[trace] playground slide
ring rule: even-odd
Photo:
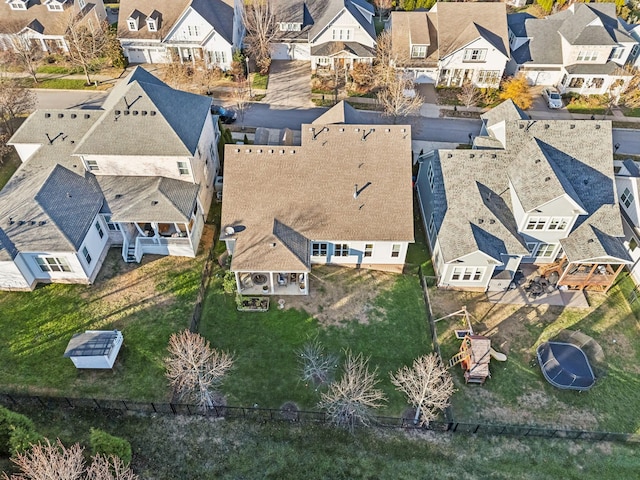
[[[504,354],[496,351],[492,348],[490,348],[490,356],[494,359],[502,362],[507,360],[507,356]]]

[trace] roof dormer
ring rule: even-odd
[[[9,4],[10,8],[13,10],[26,10],[28,7],[28,0],[6,0],[6,3]]]
[[[143,15],[140,11],[136,10],[135,9],[127,19],[127,24],[129,31],[138,31],[140,28],[140,24],[143,17]]]
[[[158,31],[160,27],[160,23],[161,15],[157,10],[154,10],[146,19],[146,21],[147,27],[150,32],[156,32]]]
[[[46,5],[48,10],[51,11],[56,11],[60,12],[64,11],[64,5],[66,2],[66,0],[45,0],[43,3]]]

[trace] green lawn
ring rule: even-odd
[[[529,439],[421,433],[417,432],[361,430],[352,435],[345,431],[311,424],[261,423],[248,420],[220,420],[195,417],[178,417],[158,415],[150,417],[77,409],[57,411],[23,411],[34,419],[37,429],[50,438],[60,437],[66,445],[79,442],[87,447],[90,427],[97,427],[130,440],[133,452],[132,468],[143,479],[171,480],[196,478],[205,479],[368,479],[493,479],[554,480],[560,478],[570,480],[599,480],[604,478],[637,479],[640,463],[636,447],[631,445],[563,440]],[[0,469],[10,467],[7,459],[0,459]]]
[[[40,80],[37,84],[33,85],[32,88],[55,89],[80,90],[95,90],[96,87],[93,85],[87,86],[85,80],[81,79],[54,78],[50,79],[44,79]]]
[[[456,367],[452,370],[460,388],[453,398],[454,415],[458,421],[478,421],[492,423],[512,423],[546,425],[577,429],[640,433],[640,379],[637,368],[640,361],[640,346],[637,341],[640,330],[640,299],[630,306],[627,299],[634,286],[630,278],[624,274],[606,297],[601,294],[593,294],[588,297],[594,308],[587,310],[554,307],[498,306],[488,307],[481,297],[460,293],[458,306],[467,305],[477,321],[482,323],[475,329],[480,334],[488,328],[496,349],[507,352],[508,359],[506,363],[491,362],[492,377],[481,387],[464,385],[461,368]],[[594,338],[603,349],[605,359],[603,364],[593,365],[599,380],[589,392],[581,392],[557,390],[545,381],[536,362],[535,350],[539,344],[557,335],[563,329],[577,330]],[[438,322],[438,333],[444,359],[450,358],[459,349],[460,341],[454,339],[453,328],[461,328],[455,320]],[[452,305],[449,312],[435,311],[436,317],[454,311]],[[489,320],[491,316],[504,318],[494,324]],[[432,291],[434,297],[445,293]]]
[[[379,369],[382,388],[389,399],[389,404],[382,412],[398,416],[406,406],[405,400],[391,385],[388,374],[405,364],[410,364],[414,358],[429,351],[424,305],[418,280],[415,275],[398,276],[390,290],[380,292],[369,315],[368,324],[362,324],[345,317],[343,326],[321,326],[317,320],[303,311],[291,309],[279,310],[272,304],[270,311],[265,313],[237,312],[234,297],[221,291],[222,271],[216,270],[206,301],[200,329],[201,333],[210,340],[215,347],[234,352],[236,356],[235,367],[224,387],[230,405],[252,405],[256,403],[263,407],[279,408],[285,401],[294,401],[303,409],[315,409],[320,394],[300,381],[296,352],[308,339],[317,337],[329,352],[340,354],[345,347],[371,357],[371,366]],[[311,288],[322,288],[317,281]],[[357,292],[357,285],[352,288]]]
[[[46,64],[38,67],[37,69],[37,73],[42,74],[62,74],[66,75],[73,74],[83,74],[83,69],[75,67],[70,67],[59,65],[50,65]]]
[[[251,84],[252,88],[257,89],[267,89],[268,83],[268,75],[263,75],[259,73],[252,73],[251,75],[252,79],[251,80]]]
[[[606,107],[595,107],[587,106],[579,104],[568,104],[566,107],[569,112],[579,114],[604,115],[606,111]]]
[[[123,263],[118,249],[111,249],[95,285],[91,286],[54,284],[37,288],[31,293],[0,292],[0,391],[18,391],[39,394],[139,400],[169,400],[170,394],[164,374],[162,359],[166,354],[166,346],[171,333],[188,327],[201,274],[203,255],[194,260],[179,259],[168,257],[145,256],[143,264],[132,267]],[[61,357],[72,334],[89,329],[115,329],[123,331],[124,343],[113,371],[77,371],[71,361]],[[113,278],[104,278],[107,271]]]
[[[639,108],[620,107],[622,111],[625,116],[634,117],[640,117],[640,108]]]

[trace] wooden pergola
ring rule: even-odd
[[[558,286],[565,286],[570,289],[579,290],[588,290],[606,292],[612,285],[620,272],[628,262],[627,260],[610,257],[587,259],[570,263],[566,258],[562,265]]]

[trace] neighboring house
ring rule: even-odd
[[[554,85],[563,93],[572,92],[584,95],[609,93],[618,94],[632,76],[623,69],[632,53],[637,54],[638,41],[631,36],[616,16],[616,6],[612,3],[574,3],[568,9],[542,19],[535,18],[528,14],[519,13],[508,16],[511,59],[506,72],[513,75],[519,73],[524,74],[531,85]]]
[[[80,14],[84,21],[92,21],[98,24],[106,19],[106,11],[102,0],[8,0],[0,3],[0,50],[9,50],[15,48],[16,36],[35,45],[44,52],[53,53],[62,53],[68,51],[68,45],[65,39],[66,27],[69,21],[69,16]]]
[[[272,60],[311,60],[311,69],[342,67],[349,69],[357,62],[372,63],[376,53],[376,34],[374,24],[374,10],[371,4],[363,0],[275,0],[274,5],[275,13],[279,28],[279,37],[277,42],[272,45]]]
[[[459,86],[468,81],[479,87],[498,87],[509,58],[506,6],[502,3],[454,3],[438,2],[430,11],[392,12],[388,25],[391,30],[393,48],[401,60],[400,66],[411,75],[416,83],[434,83],[444,86]]]
[[[627,60],[627,65],[630,65],[631,67],[640,68],[640,24],[636,23],[631,25],[620,18],[618,20],[627,32],[636,42],[631,51]]]
[[[312,265],[329,264],[402,272],[408,245],[414,241],[412,205],[411,170],[412,166],[410,125],[378,125],[342,123],[359,118],[351,107],[342,102],[313,123],[302,125],[301,146],[226,145],[225,154],[224,192],[221,223],[221,238],[232,256],[231,269],[235,273],[238,290],[240,294],[308,295]]]
[[[616,160],[614,169],[616,186],[624,228],[624,244],[634,263],[628,266],[635,283],[640,285],[640,176],[640,169],[635,161],[629,159],[624,161]]]
[[[174,90],[141,68],[137,68],[124,80],[114,88],[100,110],[38,110],[31,114],[9,141],[15,147],[23,163],[0,193],[0,290],[32,290],[37,283],[90,283],[94,280],[111,245],[121,245],[124,261],[139,262],[144,254],[195,256],[212,196],[214,179],[219,165],[216,145],[220,134],[210,112],[211,100],[206,97]]]
[[[482,116],[483,124],[481,135],[475,141],[473,150],[438,150],[423,157],[417,181],[417,187],[427,236],[431,249],[439,286],[482,291],[500,291],[508,288],[521,263],[545,264],[548,270],[555,269],[559,275],[558,285],[564,288],[607,291],[621,269],[632,262],[622,242],[623,232],[614,180],[611,121],[531,120],[511,102],[507,101]]]
[[[243,32],[241,14],[241,0],[232,0],[122,0],[119,7],[118,28],[118,38],[130,63],[167,63],[175,62],[195,64],[201,62],[208,67],[218,67],[227,71],[231,66],[233,51],[240,49]]]

